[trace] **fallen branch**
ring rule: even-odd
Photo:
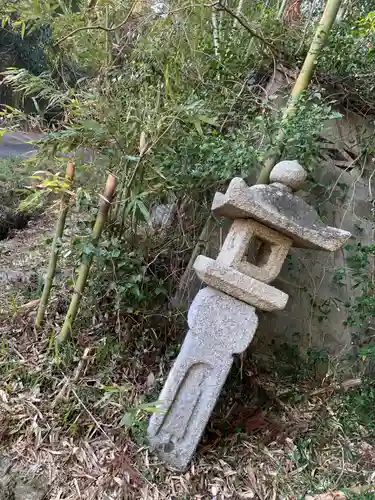
[[[357,387],[362,383],[362,379],[358,378],[359,379],[349,379],[345,381],[344,381],[340,384],[327,386],[327,387],[320,388],[313,391],[308,394],[308,397],[311,397],[320,395],[325,394],[329,392],[345,392],[349,390]]]
[[[78,364],[75,371],[72,379],[66,379],[66,380],[62,388],[57,395],[51,405],[52,409],[62,400],[68,396],[69,392],[69,388],[71,384],[76,384],[84,367],[91,351],[91,347],[85,349],[83,355]]]

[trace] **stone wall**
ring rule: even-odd
[[[326,349],[333,354],[338,355],[348,350],[351,345],[353,329],[345,325],[347,310],[345,306],[358,292],[347,275],[342,284],[337,282],[337,277],[340,270],[346,267],[347,252],[343,249],[331,254],[325,252],[292,248],[289,257],[275,283],[276,287],[289,294],[290,298],[285,309],[277,313],[263,314],[258,332],[259,344],[269,345],[270,340],[278,344],[285,342],[295,344],[304,348]],[[342,199],[337,194],[337,188],[332,190],[332,194],[328,197],[322,191],[305,193],[306,201],[320,209],[320,213],[326,215],[326,221],[330,225],[348,230],[353,234],[352,241],[360,241],[364,244],[373,244],[372,208],[367,180],[362,178],[359,167],[348,172],[326,165],[321,165],[320,181],[323,185],[334,186],[339,180]]]

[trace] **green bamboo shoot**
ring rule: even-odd
[[[91,252],[87,254],[83,254],[74,291],[64,323],[60,332],[56,339],[58,344],[65,342],[71,333],[73,324],[77,314],[79,306],[87,280],[93,258],[93,253]],[[98,246],[100,239],[116,189],[116,179],[113,175],[109,175],[107,179],[106,185],[103,196],[101,196],[99,210],[92,232],[92,238],[91,242],[94,247]]]
[[[69,161],[66,168],[65,180],[67,184],[67,188],[62,191],[60,206],[60,211],[52,244],[50,259],[45,283],[40,301],[35,323],[35,328],[38,329],[40,328],[44,319],[55,275],[59,252],[59,245],[64,231],[67,213],[68,213],[70,197],[69,188],[74,178],[75,172],[75,164],[73,161]]]

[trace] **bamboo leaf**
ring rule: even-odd
[[[199,115],[198,117],[201,122],[206,123],[213,126],[217,127],[221,125],[214,119],[204,115]]]
[[[148,222],[150,218],[148,209],[147,209],[145,205],[142,201],[138,199],[136,203],[138,208],[143,216],[145,221]]]
[[[120,423],[121,426],[127,427],[131,427],[134,423],[135,419],[135,415],[134,412],[126,412],[122,417]]]

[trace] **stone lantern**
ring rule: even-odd
[[[288,295],[269,284],[277,277],[291,246],[335,252],[351,237],[349,232],[324,225],[314,209],[293,193],[306,178],[306,171],[295,161],[282,161],[275,166],[271,172],[269,185],[256,185],[249,187],[241,178],[233,178],[225,194],[216,193],[211,209],[217,214],[234,220],[216,261],[199,254],[193,266],[199,278],[208,286],[199,291],[191,304],[188,314],[189,329],[179,354],[169,374],[159,398],[159,412],[153,414],[149,422],[148,435],[151,446],[168,467],[182,471],[186,469],[193,455],[233,363],[233,355],[243,352],[251,343],[258,324],[256,309],[267,311],[281,310],[287,305]]]

